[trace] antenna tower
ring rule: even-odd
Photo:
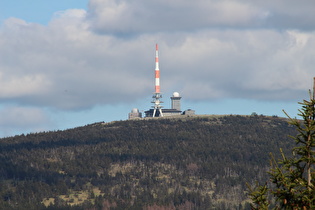
[[[158,44],[156,44],[155,64],[155,91],[153,97],[152,95],[153,100],[152,103],[155,104],[151,107],[154,108],[153,115],[154,118],[158,109],[159,113],[159,116],[162,117],[163,117],[162,108],[161,103],[164,103],[159,99],[163,97],[162,96],[160,90],[160,75],[159,66],[158,49]]]

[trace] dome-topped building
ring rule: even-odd
[[[171,98],[171,108],[177,110],[181,110],[181,105],[180,100],[181,98],[179,93],[178,92],[174,92]]]
[[[128,117],[128,119],[133,119],[142,118],[142,113],[138,111],[140,110],[136,108],[133,108],[129,114]]]

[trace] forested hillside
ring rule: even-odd
[[[276,117],[256,116],[234,116],[215,116],[149,119],[122,121],[107,123],[99,123],[62,131],[37,133],[0,139],[0,208],[5,209],[144,209],[157,209],[162,206],[166,209],[249,209],[245,182],[252,183],[256,180],[266,180],[266,170],[269,165],[269,152],[278,153],[279,148],[283,148],[286,153],[295,143],[287,136],[296,134],[295,128],[290,126],[285,119]]]

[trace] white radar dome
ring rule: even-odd
[[[173,95],[173,97],[180,97],[180,94],[178,92],[174,92]]]
[[[139,110],[137,108],[133,108],[131,111],[131,113],[139,113]]]

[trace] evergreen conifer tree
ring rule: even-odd
[[[249,186],[249,195],[253,202],[252,207],[254,209],[268,209],[272,207],[274,209],[315,209],[315,190],[314,186],[315,182],[314,172],[315,156],[315,101],[314,97],[310,96],[310,100],[305,100],[300,103],[302,107],[299,111],[299,116],[303,119],[299,120],[290,118],[286,113],[290,120],[289,123],[294,126],[295,126],[298,132],[297,136],[292,137],[295,141],[297,146],[292,149],[292,156],[286,157],[280,148],[280,152],[282,159],[277,162],[271,153],[271,168],[268,173],[270,177],[270,183],[260,186],[256,186],[254,189]]]

